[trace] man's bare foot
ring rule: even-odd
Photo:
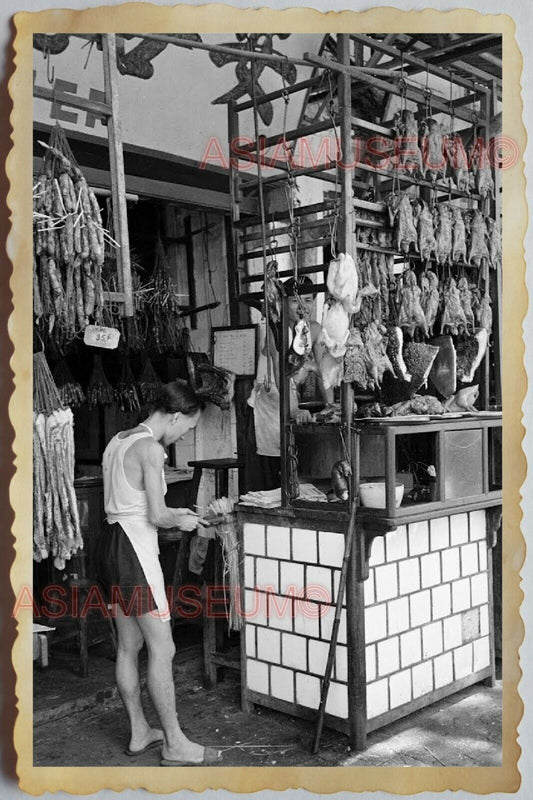
[[[129,745],[129,749],[130,753],[142,751],[152,744],[160,742],[162,744],[164,740],[164,735],[162,730],[149,727],[145,730],[135,732],[131,737]]]
[[[180,761],[199,764],[203,762],[205,754],[205,750],[204,746],[189,740],[184,736],[170,746],[165,743],[162,749],[162,758],[171,761]]]

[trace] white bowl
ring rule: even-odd
[[[377,508],[386,508],[386,484],[383,482],[360,483],[359,487],[361,504],[366,507]],[[397,484],[395,488],[395,507],[398,508],[402,501],[404,493],[404,484]]]

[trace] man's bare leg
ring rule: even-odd
[[[118,637],[118,644],[115,674],[119,692],[129,718],[131,730],[129,749],[133,751],[141,750],[153,741],[162,740],[163,734],[161,730],[151,728],[146,719],[142,705],[138,669],[138,655],[144,640],[143,635],[135,617],[126,617],[118,604],[116,610],[116,622]]]
[[[164,759],[202,763],[204,756],[204,747],[188,739],[182,731],[177,719],[175,689],[172,671],[172,665],[175,649],[171,631],[170,622],[163,622],[155,615],[149,613],[136,618],[146,642],[148,650],[148,687],[151,698],[159,717],[165,738],[162,754]]]

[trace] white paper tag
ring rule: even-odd
[[[116,349],[118,345],[120,336],[120,331],[117,329],[103,326],[89,325],[85,328],[84,335],[84,343],[89,346],[107,349]]]

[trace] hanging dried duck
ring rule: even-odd
[[[468,160],[461,136],[457,133],[452,133],[445,138],[445,151],[450,173],[449,181],[450,185],[455,184],[456,188],[460,191],[470,194],[470,179],[468,167]]]
[[[413,112],[405,108],[394,115],[392,127],[395,131],[396,136],[395,141],[395,153],[396,169],[403,169],[414,174],[424,177],[425,173],[423,157],[419,145],[419,137],[418,124]]]
[[[426,321],[428,331],[428,335],[432,336],[435,323],[440,303],[440,294],[439,281],[435,272],[430,270],[421,275],[421,295],[420,302]]]
[[[452,240],[452,262],[457,263],[461,260],[466,262],[466,228],[461,208],[456,205],[452,205],[451,209],[453,217]]]
[[[475,324],[474,319],[474,313],[472,307],[472,293],[469,287],[468,281],[466,277],[462,276],[457,283],[457,287],[459,291],[461,304],[465,315],[466,323],[466,328],[470,327],[470,329],[473,333]]]
[[[411,268],[404,273],[403,280],[403,286],[401,290],[401,299],[398,317],[398,325],[403,328],[413,337],[415,329],[420,328],[426,337],[428,335],[428,331],[426,319],[420,303],[421,295],[421,290],[417,283],[415,272]]]
[[[473,216],[470,226],[470,241],[468,257],[468,263],[479,267],[483,259],[489,259],[489,252],[487,244],[487,230],[484,218],[482,214],[479,210],[475,210]]]
[[[33,426],[33,482],[34,504],[33,513],[34,527],[33,554],[34,560],[40,561],[52,554],[56,569],[64,569],[67,561],[83,546],[76,496],[74,488],[74,432],[73,415],[70,408],[64,409],[43,352],[34,355]]]
[[[430,118],[423,121],[420,127],[421,143],[421,147],[423,155],[423,162],[425,166],[425,177],[435,183],[440,178],[444,178],[446,171],[446,161],[444,151],[444,137],[441,124],[436,120]]]
[[[481,328],[484,328],[490,334],[492,329],[493,319],[491,301],[489,293],[486,291],[482,297],[480,302],[476,309],[476,320]]]
[[[57,387],[59,395],[62,405],[72,408],[77,408],[85,402],[85,396],[79,382],[75,380],[69,368],[65,358],[61,358],[58,362],[53,373],[53,378]]]
[[[324,304],[322,320],[322,331],[321,335],[326,346],[333,357],[338,358],[344,356],[346,349],[346,344],[348,339],[350,318],[343,304],[339,301],[329,297]]]
[[[437,262],[442,265],[449,263],[452,253],[452,215],[450,207],[447,203],[439,203],[434,210],[434,216],[436,236],[436,254]]]
[[[476,132],[474,132],[473,142],[471,146],[469,155],[472,166],[472,172],[474,180],[475,191],[483,198],[489,196],[494,199],[494,183],[490,161],[488,155],[488,149],[485,145],[484,141],[478,138]]]
[[[386,348],[387,344],[383,334],[385,329],[375,322],[371,322],[367,327],[364,334],[364,352],[367,369],[368,379],[368,384],[371,389],[375,389],[380,387],[383,379],[383,375],[387,372],[394,374],[394,370],[391,362],[387,355]]]
[[[392,192],[387,198],[386,202],[388,207],[390,223],[395,231],[395,241],[396,249],[404,254],[408,254],[412,243],[417,250],[417,242],[418,238],[413,216],[413,212],[409,195],[407,192]]]
[[[502,265],[502,244],[501,233],[497,224],[492,218],[487,218],[486,225],[488,233],[489,245],[489,262],[491,267],[495,268]]]
[[[114,400],[114,394],[113,389],[106,376],[103,367],[101,355],[97,353],[94,357],[93,364],[93,369],[87,389],[87,401],[90,407],[111,405]]]
[[[444,304],[441,322],[441,334],[447,329],[453,335],[457,335],[462,328],[463,332],[467,327],[467,322],[461,302],[461,297],[454,278],[449,278],[444,289]]]
[[[198,396],[209,401],[223,410],[229,410],[231,406],[231,402],[234,396],[235,374],[226,369],[218,368],[209,364],[203,363],[198,363],[195,368],[195,378],[196,382],[193,387]]]
[[[434,230],[434,223],[433,216],[426,201],[420,201],[417,205],[418,211],[415,215],[418,233],[418,248],[420,256],[423,261],[427,261],[431,259],[432,255],[436,255],[437,245]]]

